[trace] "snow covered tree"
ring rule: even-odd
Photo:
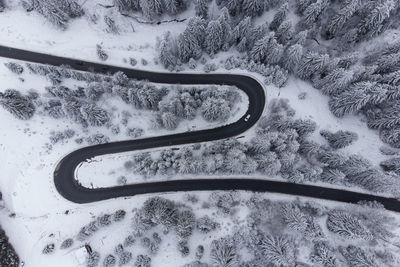
[[[214,54],[221,49],[224,40],[223,39],[223,31],[221,23],[217,20],[214,20],[209,22],[205,32],[206,33],[205,40],[205,45],[206,49],[209,54]]]
[[[163,225],[168,228],[173,227],[176,223],[178,215],[173,202],[164,198],[158,197],[153,197],[147,200],[146,200],[143,206],[144,215],[147,220],[156,225]]]
[[[80,111],[83,117],[90,125],[95,126],[102,126],[106,124],[106,123],[110,121],[110,119],[109,115],[107,111],[93,104],[84,104],[80,109]]]
[[[50,254],[54,252],[55,247],[54,243],[53,243],[46,245],[42,251],[42,254]]]
[[[276,37],[278,42],[284,45],[288,43],[288,42],[292,37],[294,33],[293,32],[293,27],[291,21],[284,21],[278,28],[276,31]]]
[[[272,152],[268,152],[256,156],[255,158],[257,163],[257,169],[262,173],[268,175],[275,175],[279,172],[281,168],[281,164],[278,157],[276,153]]]
[[[195,226],[195,217],[194,213],[190,210],[185,210],[183,211],[178,213],[176,225],[176,230],[178,237],[181,240],[187,240],[192,234],[193,230]]]
[[[332,248],[327,245],[326,243],[322,242],[316,242],[314,246],[314,250],[310,257],[311,260],[314,264],[327,267],[339,267],[340,263],[335,254]]]
[[[360,0],[355,0],[351,1],[343,1],[344,5],[340,8],[339,12],[329,20],[327,27],[328,33],[330,35],[335,36],[338,31],[339,30],[343,28],[345,24],[353,15],[357,10],[361,2]]]
[[[358,218],[351,214],[343,211],[337,210],[333,210],[328,214],[327,225],[328,230],[341,236],[347,238],[351,239],[355,239],[359,238],[367,240],[372,240],[373,237],[370,231],[366,227]]]
[[[371,95],[366,93],[365,88],[372,85],[368,82],[361,82],[352,86],[351,89],[331,98],[329,101],[329,107],[335,116],[341,117],[347,114],[351,114],[361,110],[365,106],[369,103],[371,99]]]
[[[161,114],[162,123],[165,128],[169,130],[173,130],[176,129],[179,123],[179,121],[177,117],[173,114],[170,112],[166,112]]]
[[[391,0],[386,0],[384,1],[378,1],[366,17],[362,21],[359,26],[358,29],[359,34],[368,38],[374,37],[379,34],[382,30],[383,22],[390,17],[390,13],[395,7],[395,1]]]
[[[297,74],[298,74],[300,78],[307,79],[308,79],[313,75],[319,74],[320,73],[325,69],[329,62],[329,56],[326,54],[320,54],[316,52],[310,52],[305,55],[301,61],[300,65],[299,65]]]
[[[232,41],[236,44],[240,43],[249,33],[251,29],[252,25],[252,21],[250,17],[247,16],[237,24],[234,28],[232,32]]]
[[[347,146],[353,143],[358,139],[358,135],[357,134],[353,132],[340,130],[334,133],[330,132],[326,130],[321,130],[320,133],[328,142],[330,146],[331,147],[335,149],[339,149]]]
[[[320,177],[321,181],[334,184],[342,184],[346,176],[343,172],[338,169],[330,168],[324,168],[323,172],[322,172]]]
[[[178,40],[178,52],[180,60],[185,63],[189,61],[190,58],[199,59],[201,56],[205,33],[205,22],[202,18],[194,17],[189,20],[187,27],[183,33],[179,35]]]
[[[226,121],[229,117],[230,113],[230,109],[229,104],[226,100],[222,99],[216,99],[209,97],[203,103],[201,107],[201,112],[204,118],[209,121]]]
[[[14,62],[8,62],[3,64],[12,72],[16,74],[20,74],[22,73],[24,69],[23,69],[22,65],[19,64]]]
[[[311,27],[313,24],[320,16],[323,12],[328,6],[329,4],[329,0],[317,0],[316,2],[309,5],[305,10],[303,14],[303,20],[306,26]]]
[[[139,254],[141,255],[138,255],[134,264],[135,267],[151,267],[151,258],[146,255],[145,255]]]
[[[97,44],[96,47],[96,51],[98,56],[100,60],[105,61],[108,59],[108,56],[106,52],[105,52],[101,46],[102,45]]]
[[[157,17],[162,14],[162,12],[163,4],[161,0],[139,0],[139,4],[143,13],[143,15],[147,18],[151,20],[156,18]]]
[[[310,4],[312,4],[313,0],[296,0],[296,5],[297,11],[299,14],[303,14],[303,13]]]
[[[270,262],[276,266],[281,266],[285,267],[294,266],[295,262],[295,250],[293,242],[285,236],[280,236],[264,235],[261,241],[260,248],[265,259]]]
[[[381,162],[380,165],[385,171],[393,171],[397,174],[400,175],[400,157],[395,157]]]
[[[341,253],[346,260],[349,265],[349,266],[362,267],[376,267],[381,266],[377,261],[375,257],[372,253],[367,252],[362,249],[357,247],[353,245],[348,245],[350,246],[339,248],[339,249]]]
[[[29,120],[34,114],[36,109],[31,100],[25,96],[21,95],[20,92],[13,89],[7,89],[4,93],[0,93],[0,104],[3,108],[9,112],[17,118],[23,120]]]
[[[87,255],[86,259],[87,267],[97,267],[100,261],[100,256],[99,252],[95,251],[94,251]]]
[[[285,68],[291,71],[295,71],[296,70],[298,65],[300,62],[303,55],[303,46],[299,44],[294,44],[286,49],[284,53],[284,56],[282,57],[283,65]]]
[[[162,39],[159,45],[159,58],[161,62],[164,66],[166,68],[170,67],[174,67],[177,65],[178,61],[177,55],[178,51],[177,50],[177,46],[176,42],[171,35],[170,32],[167,32]]]
[[[195,8],[196,16],[200,17],[204,19],[207,19],[208,15],[208,7],[209,1],[207,0],[195,0]]]
[[[252,59],[256,62],[266,63],[269,64],[273,64],[278,63],[282,56],[283,52],[283,46],[277,42],[273,33],[272,33],[267,36],[257,41],[256,42],[253,47],[249,54],[251,59]]]
[[[197,220],[196,227],[199,231],[206,234],[214,230],[218,227],[218,223],[211,219],[209,216],[205,215]]]
[[[322,79],[315,82],[314,81],[314,86],[319,89],[321,89],[324,94],[331,95],[336,95],[341,93],[345,90],[349,88],[348,87],[352,81],[353,77],[353,72],[351,71],[346,70],[343,68],[336,68],[323,78]]]
[[[116,260],[115,256],[114,256],[110,254],[106,256],[103,261],[103,267],[112,267],[116,265]]]
[[[265,5],[264,0],[243,0],[241,6],[243,12],[245,16],[254,17],[261,15],[263,13]]]
[[[282,5],[274,16],[269,26],[270,30],[274,31],[278,31],[277,30],[282,23],[286,18],[289,8],[288,2],[286,2],[282,4]]]
[[[119,30],[113,19],[108,16],[104,16],[104,21],[107,27],[107,32],[115,34],[119,34]]]
[[[222,239],[214,240],[212,241],[211,246],[210,258],[212,262],[212,266],[219,267],[233,267],[238,266],[239,262],[235,244],[234,244],[232,239],[226,238],[220,238]]]
[[[67,238],[69,239],[65,239],[62,243],[61,242],[60,249],[64,249],[69,248],[73,245],[74,241],[72,238]]]

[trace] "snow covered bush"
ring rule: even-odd
[[[9,62],[4,64],[10,71],[16,74],[22,74],[23,70],[24,70],[22,65],[19,64],[14,62]]]

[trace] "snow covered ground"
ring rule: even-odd
[[[59,245],[61,241],[68,237],[74,237],[81,227],[94,217],[103,213],[109,213],[122,208],[129,212],[133,208],[140,206],[148,196],[140,196],[82,205],[72,203],[62,198],[57,192],[53,183],[53,172],[56,165],[62,157],[81,146],[72,141],[59,145],[55,145],[51,151],[46,150],[50,131],[74,128],[75,132],[80,132],[80,128],[67,122],[49,118],[35,117],[27,122],[17,120],[8,113],[0,110],[0,121],[3,125],[0,132],[0,169],[2,173],[0,188],[4,200],[1,204],[0,221],[16,250],[27,267],[44,267],[53,266],[66,267],[77,266],[72,251],[82,244],[75,244],[71,250],[62,251],[58,250],[52,255],[47,256],[40,253],[46,244],[53,242]],[[137,68],[149,70],[164,71],[162,67],[154,64],[156,37],[168,30],[178,33],[184,29],[186,22],[156,25],[145,25],[122,19],[118,22],[127,25],[126,29],[135,28],[134,32],[124,32],[119,35],[106,34],[103,26],[89,23],[87,17],[80,18],[71,22],[67,31],[60,32],[34,12],[28,14],[19,7],[2,13],[0,17],[0,44],[42,52],[94,61],[98,61],[95,46],[101,43],[110,56],[107,63],[123,66],[130,66],[123,60],[132,57],[138,60]],[[340,119],[333,116],[328,109],[328,99],[310,85],[297,79],[291,79],[286,87],[279,89],[273,86],[265,85],[267,101],[274,98],[288,98],[297,112],[296,116],[314,120],[318,126],[314,139],[323,142],[317,131],[322,129],[337,130],[350,130],[358,133],[359,139],[356,143],[343,149],[344,152],[359,153],[376,164],[388,157],[379,153],[379,148],[383,145],[375,131],[369,129],[358,117],[350,116]],[[77,173],[79,181],[88,186],[110,186],[116,182],[117,175],[109,175],[111,171],[120,171],[127,156],[122,154],[101,157],[81,166]],[[123,240],[130,226],[130,219],[126,218],[123,222],[113,224],[106,231],[100,232],[90,240],[91,245],[103,254],[111,252],[115,245]],[[10,88],[15,88],[20,90],[41,89],[47,82],[44,77],[23,73],[24,83],[2,65],[7,59],[0,59],[0,78],[2,82],[0,91]],[[191,260],[177,257],[175,245],[164,242],[159,255],[153,259],[154,266],[179,266]],[[222,230],[202,238],[206,248],[212,240],[229,232],[235,224],[229,221],[221,221]],[[294,199],[293,197],[276,194],[267,194],[272,199]],[[170,199],[182,199],[185,193],[167,194]],[[213,61],[217,62],[230,55],[228,52],[219,54]],[[233,69],[230,73],[245,73],[256,77],[262,82],[261,76]],[[245,110],[246,102],[231,120],[237,119]],[[182,124],[177,131],[184,131],[191,128],[191,124]],[[198,215],[213,212],[196,207]],[[161,135],[167,132],[148,132],[146,136]],[[343,204],[322,202],[326,205],[343,207]],[[192,16],[191,10],[180,15],[183,18]],[[298,94],[308,92],[304,100],[299,99]],[[253,135],[253,129],[245,133],[247,139]],[[201,198],[205,199],[208,193],[198,193]],[[145,59],[150,63],[143,65],[140,59]],[[131,182],[135,182],[139,177],[132,177]],[[105,12],[104,8],[98,7],[99,12]],[[197,240],[199,236],[194,236],[191,240]],[[214,126],[203,124],[204,128]],[[195,121],[196,125],[200,125],[200,121]],[[138,119],[143,114],[137,114]],[[136,250],[135,255],[141,252]]]

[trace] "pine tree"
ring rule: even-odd
[[[7,89],[4,93],[0,93],[0,105],[9,112],[17,118],[23,120],[29,120],[34,114],[36,110],[36,109],[31,100],[30,101],[27,97],[23,96],[17,91],[13,89]]]
[[[176,227],[176,231],[179,239],[182,240],[187,240],[192,234],[193,230],[195,226],[195,216],[193,212],[189,210],[186,210],[179,213],[177,218]]]
[[[178,61],[177,54],[177,48],[175,42],[172,38],[170,32],[167,32],[164,36],[160,43],[159,48],[159,57],[160,61],[164,66],[166,68],[170,67],[174,67],[176,66]]]
[[[252,22],[251,18],[247,16],[236,25],[232,32],[232,39],[235,44],[237,44],[241,42],[249,33],[252,26]]]
[[[299,44],[294,44],[286,49],[286,50],[283,57],[282,58],[283,64],[285,68],[291,71],[295,71],[296,70],[298,65],[300,62],[303,55],[303,46]]]
[[[314,86],[319,89],[322,89],[322,92],[327,95],[337,95],[341,93],[346,90],[352,81],[353,79],[353,72],[351,71],[346,70],[342,68],[337,68],[333,70],[330,73],[322,79],[314,83]]]
[[[80,112],[85,120],[91,125],[94,126],[102,126],[106,124],[110,119],[109,115],[107,111],[101,108],[100,108],[93,104],[85,104],[80,108]]]
[[[210,54],[214,54],[219,50],[220,50],[222,46],[224,41],[223,38],[223,33],[222,26],[218,20],[214,20],[209,22],[205,32],[206,32],[205,40],[205,44],[207,52]]]
[[[344,131],[340,130],[334,133],[325,130],[321,130],[320,133],[328,142],[330,146],[331,147],[335,149],[339,149],[347,146],[353,143],[358,139],[358,135],[356,133],[348,131]]]
[[[208,0],[195,0],[195,8],[196,16],[200,17],[204,19],[207,19],[208,15]]]
[[[156,18],[157,17],[162,14],[162,1],[160,0],[139,0],[139,4],[143,13],[143,15],[147,18],[151,20]]]
[[[97,267],[100,261],[100,256],[99,252],[95,251],[93,251],[93,252],[87,255],[86,259],[87,267]]]
[[[209,121],[225,121],[229,118],[230,110],[229,104],[226,100],[222,99],[215,99],[210,97],[204,101],[201,107],[201,111],[204,118]]]
[[[359,248],[352,245],[350,245],[345,248],[339,248],[340,251],[343,256],[346,260],[349,265],[349,266],[372,267],[377,267],[382,265],[378,264],[375,258],[374,254],[369,253]]]
[[[329,62],[329,56],[326,54],[320,54],[316,52],[308,52],[303,58],[299,66],[297,74],[301,77],[299,78],[308,79],[312,76],[320,73],[325,69]]]
[[[285,267],[294,266],[295,262],[294,247],[293,242],[284,236],[279,236],[265,235],[261,240],[260,246],[262,253],[266,260],[277,266],[283,266]]]
[[[166,112],[161,115],[162,121],[164,127],[169,130],[173,130],[176,129],[179,123],[179,121],[177,117],[173,114],[170,112]]]
[[[100,60],[105,61],[108,59],[108,55],[107,54],[100,45],[96,45],[96,51],[98,56]]]
[[[341,117],[347,114],[355,113],[355,112],[359,111],[371,101],[371,95],[367,94],[365,88],[371,87],[373,85],[368,82],[360,82],[353,85],[351,89],[331,98],[329,102],[329,106],[334,115],[338,117]]]
[[[238,266],[239,263],[236,248],[232,241],[226,238],[222,238],[217,240],[213,240],[211,244],[211,248],[210,257],[213,264],[213,266],[226,267],[233,267]]]
[[[279,28],[279,27],[286,18],[287,14],[289,10],[289,6],[287,2],[285,2],[279,9],[275,15],[274,16],[269,26],[270,30],[275,31]]]
[[[391,12],[395,7],[395,2],[392,0],[386,0],[382,2],[378,2],[369,13],[363,20],[359,26],[358,29],[359,34],[368,38],[374,37],[379,34],[382,30],[384,20],[390,17]]]
[[[138,255],[134,264],[135,267],[150,267],[151,265],[151,258],[146,255],[139,254],[141,255]]]
[[[178,41],[178,52],[180,60],[185,63],[189,61],[190,58],[199,59],[201,56],[205,33],[205,24],[204,20],[198,17],[195,17],[190,19],[187,27],[183,33],[179,36]]]
[[[326,243],[322,242],[316,242],[314,246],[314,250],[310,257],[311,260],[314,264],[326,267],[336,267],[340,266],[339,260],[337,258],[332,248],[327,245]]]
[[[245,16],[253,17],[261,15],[263,13],[265,5],[264,4],[264,0],[243,0],[242,5],[242,11],[243,11]]]
[[[328,230],[341,236],[346,238],[353,239],[359,238],[367,240],[372,240],[372,236],[371,232],[367,229],[357,217],[346,212],[338,210],[332,210],[328,215],[327,226]]]
[[[116,260],[115,256],[114,256],[110,254],[108,255],[104,258],[103,265],[103,267],[112,267],[116,265]]]
[[[69,248],[73,245],[74,241],[72,238],[69,238],[65,240],[61,243],[60,248],[60,249],[64,249]]]
[[[22,74],[23,70],[24,70],[22,66],[22,65],[19,64],[14,62],[7,62],[9,63],[4,63],[5,66],[12,72],[16,74]]]
[[[336,35],[337,31],[343,28],[345,24],[353,15],[357,10],[360,4],[360,0],[354,0],[352,1],[344,1],[344,5],[343,5],[338,13],[334,16],[332,18],[329,22],[327,26],[327,29],[330,35]]]
[[[294,33],[293,32],[293,27],[291,21],[284,21],[278,28],[276,31],[276,33],[277,41],[281,44],[285,45],[292,37]]]
[[[309,5],[305,10],[303,16],[304,23],[309,27],[311,27],[313,24],[320,16],[327,7],[329,4],[329,0],[316,0],[318,1],[314,3]]]

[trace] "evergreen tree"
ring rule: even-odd
[[[134,264],[135,267],[151,267],[151,258],[146,255],[145,255],[139,254],[141,255],[138,255]]]
[[[93,104],[85,104],[80,108],[80,112],[85,120],[91,125],[94,126],[102,126],[106,124],[110,119],[110,118],[107,111],[101,108],[100,108]]]
[[[333,249],[323,242],[316,242],[314,246],[314,250],[310,257],[311,260],[314,264],[327,267],[339,267],[340,265],[339,261],[335,255]]]
[[[261,15],[263,13],[265,5],[264,2],[264,0],[243,0],[242,5],[242,11],[243,11],[245,16],[253,17]]]
[[[312,76],[320,73],[325,69],[329,62],[329,56],[326,54],[320,54],[316,52],[308,52],[303,58],[299,66],[297,74],[301,77],[299,78],[308,79]]]
[[[252,22],[250,17],[247,16],[236,25],[232,32],[232,39],[235,44],[237,44],[241,42],[249,33],[252,26]]]
[[[356,133],[348,131],[344,131],[340,130],[334,133],[324,130],[323,129],[320,133],[328,142],[331,147],[335,149],[339,149],[347,146],[353,143],[354,142],[358,139],[358,135]]]
[[[201,56],[205,33],[205,24],[204,20],[198,17],[195,17],[190,19],[187,27],[183,33],[179,36],[178,41],[178,52],[180,60],[185,63],[189,61],[190,58],[199,59]]]
[[[217,240],[213,240],[211,244],[211,248],[210,257],[213,264],[213,266],[224,267],[234,267],[238,265],[239,264],[238,257],[236,249],[236,247],[231,240],[224,238],[222,238]]]
[[[293,29],[291,21],[284,21],[278,28],[276,31],[276,35],[277,39],[278,42],[284,45],[292,38],[293,34]]]
[[[286,18],[289,8],[288,2],[285,2],[279,9],[275,15],[274,16],[269,26],[270,30],[275,31],[277,30],[282,23]]]
[[[176,129],[179,123],[178,119],[175,115],[170,112],[166,112],[161,115],[162,119],[163,126],[167,129],[169,130],[173,130]]]
[[[328,215],[327,226],[328,230],[341,236],[347,238],[351,239],[360,238],[367,240],[372,240],[372,235],[370,232],[362,223],[358,218],[348,213],[338,210],[332,210]]]
[[[230,109],[229,104],[226,100],[220,99],[215,99],[210,97],[204,101],[201,107],[201,111],[204,118],[209,121],[226,121],[228,118],[230,113]]]
[[[156,18],[157,17],[162,14],[162,8],[163,8],[162,4],[163,4],[161,0],[139,0],[139,4],[143,13],[143,15],[147,18],[151,20]]]
[[[31,100],[27,97],[22,95],[17,91],[13,89],[7,89],[4,93],[0,93],[0,105],[9,112],[17,118],[23,120],[29,120],[35,113],[36,109]]]
[[[327,7],[329,4],[329,0],[318,0],[314,3],[309,5],[305,10],[303,14],[303,19],[306,26],[311,27],[313,24],[320,16]]]
[[[5,66],[12,72],[16,74],[22,74],[23,70],[24,70],[22,66],[22,65],[19,64],[14,62],[7,62],[9,63],[4,63]]]
[[[282,59],[283,61],[283,66],[287,69],[291,71],[295,71],[296,70],[298,65],[300,62],[303,55],[303,46],[299,44],[294,44],[286,49],[284,55]]]
[[[341,248],[339,249],[341,253],[346,260],[349,265],[350,266],[371,267],[375,267],[382,266],[376,262],[378,261],[376,260],[374,255],[365,251],[360,248],[356,247],[352,245],[350,245],[345,248]]]
[[[100,45],[96,45],[96,51],[98,56],[100,60],[105,61],[108,59],[108,55],[107,54]]]
[[[368,38],[373,37],[379,34],[382,30],[383,22],[390,17],[390,13],[395,7],[395,2],[392,0],[386,0],[382,2],[378,1],[376,4],[366,17],[362,21],[358,28],[358,32],[359,34]]]
[[[283,236],[279,236],[265,235],[261,240],[260,246],[262,253],[266,260],[277,266],[282,266],[286,267],[293,266],[295,263],[294,245],[287,237]]]
[[[330,20],[327,26],[327,29],[329,33],[329,35],[336,35],[337,32],[344,27],[345,23],[350,19],[357,10],[360,4],[360,0],[354,0],[352,1],[344,1],[344,5],[343,5],[338,13],[334,16]]]
[[[170,32],[167,32],[164,36],[160,43],[159,48],[159,57],[160,61],[164,66],[166,68],[170,67],[174,67],[176,66],[178,61],[177,54],[177,48],[175,42],[172,38]]]
[[[207,19],[208,15],[208,0],[195,0],[195,8],[196,16],[200,17],[204,19]]]
[[[219,50],[220,50],[222,46],[224,41],[223,39],[223,35],[222,26],[218,20],[214,20],[216,21],[210,21],[206,29],[205,43],[206,49],[209,54],[214,54]]]

